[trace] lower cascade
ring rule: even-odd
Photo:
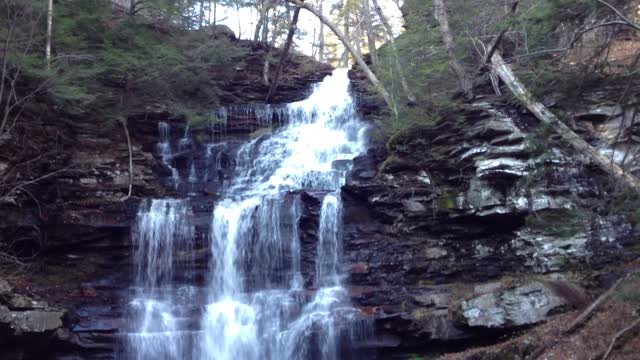
[[[309,99],[286,105],[287,125],[247,143],[237,150],[233,179],[224,183],[221,197],[214,205],[208,239],[196,239],[189,199],[159,199],[141,203],[134,237],[134,253],[135,284],[129,308],[131,323],[120,358],[153,359],[206,359],[227,360],[262,359],[325,359],[356,358],[356,343],[367,337],[368,326],[360,312],[351,306],[347,290],[343,285],[345,274],[342,256],[342,207],[340,190],[354,157],[365,151],[366,125],[358,119],[350,93],[347,69],[338,69],[315,88]],[[321,201],[313,266],[306,266],[302,253],[300,220],[303,210],[301,191],[310,192]],[[203,256],[197,247],[207,246],[210,253]]]

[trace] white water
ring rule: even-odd
[[[323,359],[338,359],[339,321],[345,324],[356,312],[349,305],[346,292],[341,285],[341,204],[339,190],[345,179],[345,170],[334,170],[333,162],[337,160],[350,160],[365,150],[365,125],[358,120],[352,100],[348,93],[349,81],[345,70],[339,70],[322,82],[307,100],[287,105],[289,124],[270,136],[252,141],[239,150],[237,158],[238,169],[235,178],[226,191],[227,197],[215,207],[212,224],[212,239],[211,302],[207,307],[203,320],[204,338],[200,352],[202,359],[305,359],[313,357],[311,352]],[[322,204],[319,224],[314,286],[315,294],[309,299],[305,299],[300,260],[300,241],[297,227],[298,201],[287,201],[287,192],[301,189],[327,191]],[[287,229],[281,227],[283,223],[292,224]]]
[[[191,222],[193,214],[187,201],[171,199],[142,202],[133,236],[133,257],[135,272],[135,299],[130,303],[134,319],[136,332],[128,335],[127,339],[129,347],[135,350],[134,358],[139,359],[179,359],[187,352],[185,341],[189,339],[180,329],[180,306],[188,300],[189,293],[188,288],[175,289],[172,285],[174,276],[177,270],[182,270],[180,264],[190,260],[180,258],[179,254],[190,254],[193,250],[194,228]]]
[[[358,311],[350,306],[347,291],[342,287],[343,270],[341,233],[342,211],[340,191],[352,158],[365,151],[365,126],[358,118],[348,90],[349,82],[346,69],[340,69],[317,86],[307,100],[286,105],[287,125],[248,143],[237,151],[235,179],[225,185],[223,198],[216,203],[211,220],[211,257],[207,298],[197,330],[186,333],[176,322],[180,298],[159,295],[154,286],[171,278],[172,260],[166,252],[174,251],[173,231],[161,228],[167,220],[159,221],[155,207],[177,208],[176,199],[169,205],[152,203],[150,211],[141,213],[141,217],[153,217],[153,221],[142,220],[140,229],[140,233],[161,233],[165,235],[143,235],[139,238],[154,245],[138,245],[141,250],[136,253],[136,260],[146,280],[137,280],[144,290],[134,302],[145,308],[137,332],[131,336],[132,351],[138,359],[183,359],[187,358],[224,360],[283,359],[338,359],[353,337],[352,325],[359,325]],[[312,191],[322,199],[315,250],[314,275],[304,280],[301,239],[298,224],[302,211],[302,202],[298,190]],[[269,111],[260,108],[261,126],[271,126]],[[150,275],[160,262],[163,268],[157,275]],[[285,117],[278,108],[278,120]],[[143,257],[162,260],[139,260]]]

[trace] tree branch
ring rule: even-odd
[[[601,0],[597,0],[599,3],[609,8],[628,25],[639,31],[640,31],[640,25],[637,24],[630,19],[626,17],[623,13],[613,6],[605,1]]]
[[[316,9],[300,0],[284,0],[305,9],[317,17],[323,23],[328,27],[329,27],[345,46],[354,57],[358,65],[378,92],[384,99],[386,104],[394,113],[396,117],[398,116],[397,109],[394,105],[394,103],[390,94],[360,56],[358,56],[357,52],[339,29],[335,26],[322,14],[316,10]]]
[[[640,318],[635,319],[630,325],[621,330],[612,338],[609,346],[605,354],[603,355],[602,360],[606,360],[611,353],[616,343],[616,341],[626,333],[631,330],[640,325]]]

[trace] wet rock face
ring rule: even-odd
[[[590,167],[584,157],[569,151],[559,144],[542,149],[536,147],[533,131],[536,127],[535,119],[500,103],[498,99],[486,98],[468,106],[458,117],[439,122],[432,127],[412,130],[391,140],[386,151],[379,147],[356,159],[347,184],[343,189],[345,252],[350,264],[355,264],[350,279],[354,302],[366,309],[376,309],[378,332],[401,339],[398,346],[407,348],[425,346],[431,341],[483,341],[482,328],[504,333],[538,323],[555,313],[571,307],[571,303],[547,285],[552,273],[574,270],[586,266],[594,268],[630,259],[634,228],[622,219],[583,210],[597,208],[605,194],[601,185],[607,179]],[[537,280],[516,280],[519,274],[528,274]]]
[[[266,56],[277,56],[277,50],[264,44],[239,39],[236,44],[246,50],[246,57],[222,87],[220,97],[222,104],[230,110],[225,124],[188,130],[185,117],[169,112],[166,104],[145,104],[131,110],[126,123],[131,138],[133,157],[132,196],[125,201],[129,188],[129,153],[124,129],[119,122],[80,117],[72,119],[57,118],[54,112],[18,125],[11,141],[0,143],[0,178],[13,174],[16,181],[41,180],[17,191],[5,200],[0,193],[0,252],[5,244],[16,244],[11,253],[28,257],[39,254],[43,269],[30,289],[42,295],[49,303],[70,310],[67,317],[65,311],[46,305],[28,303],[27,298],[13,297],[0,301],[0,330],[17,338],[32,339],[31,334],[57,334],[55,350],[74,354],[81,358],[98,354],[113,355],[127,307],[125,300],[131,272],[131,227],[135,222],[138,205],[144,198],[157,198],[193,196],[194,223],[198,240],[203,241],[209,235],[212,209],[222,183],[229,180],[234,166],[236,150],[257,131],[265,132],[284,123],[277,110],[267,114],[269,106],[263,104],[270,86],[263,83],[262,72]],[[292,102],[305,98],[313,85],[331,73],[332,67],[303,56],[292,56],[282,78],[282,84],[272,99],[273,104]],[[171,129],[168,140],[173,151],[169,159],[164,159],[158,148],[160,123],[167,123]],[[225,28],[211,29],[212,36],[233,36]],[[171,179],[174,168],[182,180],[178,186]],[[198,274],[207,272],[203,265]],[[247,107],[239,104],[259,104]],[[0,358],[6,354],[0,348]],[[208,255],[208,248],[201,253]]]
[[[3,334],[1,342],[8,343],[19,340],[20,337],[27,336],[40,344],[52,342],[56,339],[56,335],[63,333],[65,330],[64,326],[65,310],[49,306],[45,301],[38,301],[23,295],[14,293],[12,288],[5,280],[0,280],[0,333]]]
[[[540,282],[533,282],[510,290],[499,292],[491,292],[463,301],[460,308],[465,325],[470,327],[497,328],[505,329],[535,324],[544,321],[549,313],[567,304],[566,300],[559,296],[555,295],[553,289]]]

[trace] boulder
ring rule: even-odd
[[[478,327],[504,330],[519,327],[536,324],[547,319],[548,315],[566,305],[566,300],[555,294],[552,288],[541,282],[532,282],[509,290],[492,292],[463,301],[461,305],[462,323],[473,328]]]

